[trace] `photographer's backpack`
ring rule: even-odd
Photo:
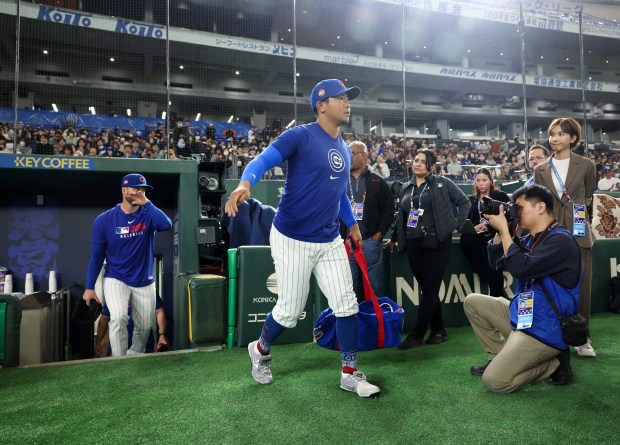
[[[616,313],[620,313],[620,277],[616,276],[616,277],[611,278],[610,287],[610,310]]]

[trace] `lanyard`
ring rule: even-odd
[[[350,176],[348,184],[349,185],[350,199],[351,203],[354,204],[355,202],[352,186],[351,176]],[[362,176],[361,176],[355,180],[356,182],[356,189],[358,188],[358,184],[360,179],[362,179]],[[365,202],[366,192],[364,192],[362,203],[364,203]]]
[[[427,187],[428,183],[429,182],[425,182],[423,187],[418,196],[418,205],[417,209],[420,209],[422,196]],[[412,211],[413,209],[413,199],[414,191],[412,190],[410,198],[410,207]]]
[[[550,156],[549,161],[550,166],[551,164],[552,170],[562,189],[563,195],[566,195],[568,199],[571,204],[573,202],[569,194],[568,194],[564,183],[559,175],[559,174],[553,163],[553,161],[551,157]]]

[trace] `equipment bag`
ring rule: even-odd
[[[359,304],[358,323],[358,351],[368,351],[390,347],[398,347],[401,343],[404,320],[404,309],[388,297],[377,298],[373,290],[369,280],[366,261],[361,248],[349,237],[354,248],[353,252],[362,273],[364,287],[365,301]],[[336,317],[330,307],[320,314],[315,323],[314,330],[314,337],[318,345],[331,350],[341,350],[336,333]],[[349,246],[345,243],[346,249],[349,256]]]
[[[615,277],[611,278],[610,287],[610,310],[616,313],[620,313],[620,277]]]
[[[582,315],[577,313],[572,315],[566,316],[562,315],[542,282],[541,283],[541,288],[552,309],[560,320],[563,341],[570,346],[580,346],[587,343],[589,335],[589,323]]]

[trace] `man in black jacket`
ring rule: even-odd
[[[382,296],[383,267],[382,262],[382,239],[392,223],[394,215],[394,200],[390,188],[385,180],[376,174],[370,172],[367,165],[368,153],[366,145],[359,141],[354,141],[349,145],[352,154],[351,171],[348,194],[352,204],[354,216],[358,222],[363,240],[362,247],[367,263],[370,282],[375,293],[378,297]],[[352,255],[350,261],[355,292],[358,297],[363,299],[363,288],[360,271],[356,261]]]

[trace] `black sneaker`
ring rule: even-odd
[[[560,362],[559,366],[550,377],[548,381],[550,385],[559,386],[564,386],[572,384],[574,377],[571,365],[570,364],[570,349],[566,349],[568,350],[563,351],[558,355],[558,359]]]
[[[401,344],[399,348],[402,349],[410,349],[421,346],[424,344],[424,339],[417,334],[416,332],[411,332],[405,339]]]
[[[470,368],[470,371],[471,375],[476,376],[482,376],[484,373],[486,369],[491,362],[491,360],[489,360],[486,364],[482,365],[475,365]]]
[[[435,333],[431,333],[427,339],[425,344],[432,345],[437,344],[448,341],[448,339],[446,331],[442,329],[442,330]]]

